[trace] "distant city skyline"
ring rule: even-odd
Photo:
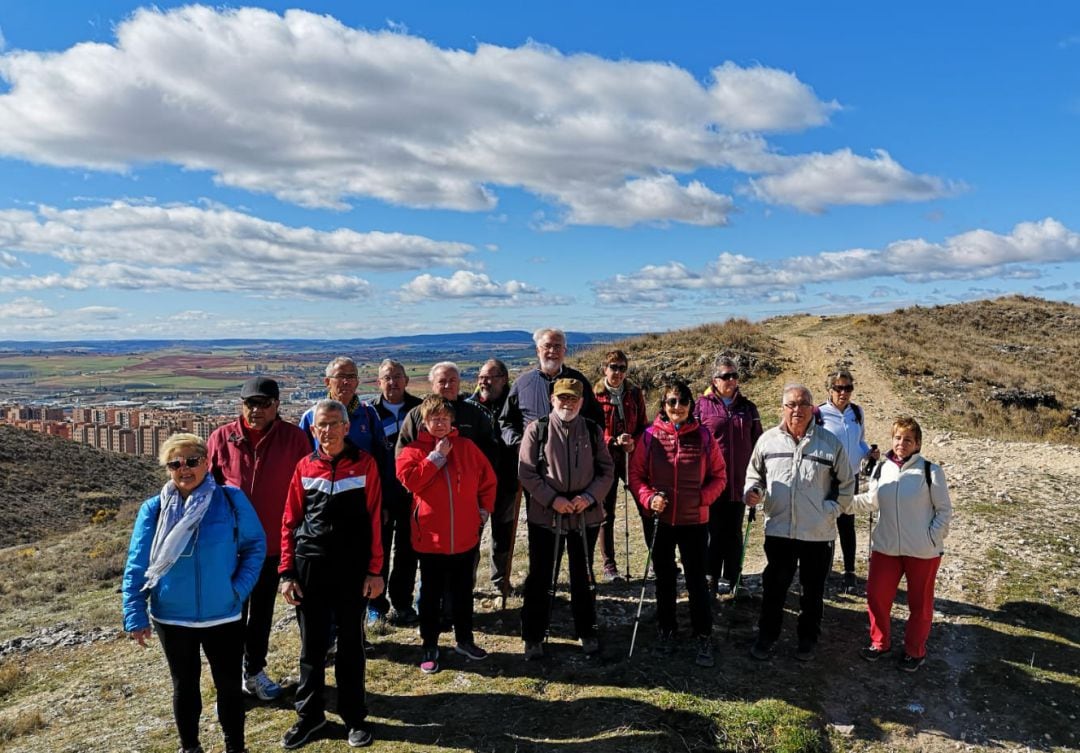
[[[1080,6],[1059,0],[1032,7],[909,3],[902,6],[585,3],[506,3],[266,2],[238,7],[57,0],[7,5],[0,21],[0,340],[279,338],[350,338],[556,326],[586,332],[647,332],[742,316],[753,319],[798,312],[832,314],[950,303],[1013,293],[1080,301],[1080,148]]]

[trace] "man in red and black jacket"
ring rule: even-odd
[[[311,428],[320,448],[297,464],[289,490],[281,530],[280,591],[288,603],[295,606],[301,635],[300,677],[294,700],[299,719],[283,736],[284,748],[297,748],[311,740],[325,724],[325,658],[333,622],[338,638],[336,665],[338,712],[347,728],[349,744],[355,748],[369,744],[373,738],[366,720],[363,633],[367,602],[382,592],[381,482],[374,458],[348,441],[348,410],[336,400],[321,400],[315,407]]]
[[[209,462],[215,480],[241,489],[250,500],[263,527],[266,539],[266,557],[257,582],[243,607],[244,637],[244,691],[266,702],[278,698],[283,689],[265,674],[268,645],[279,581],[278,577],[281,521],[291,478],[297,462],[311,452],[311,446],[306,433],[297,426],[278,417],[279,387],[276,380],[258,375],[245,381],[241,388],[241,413],[237,420],[216,429],[207,442]]]

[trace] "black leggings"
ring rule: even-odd
[[[227,751],[244,751],[244,707],[241,688],[244,624],[238,619],[227,623],[210,627],[189,627],[172,625],[153,621],[169,666],[173,688],[173,712],[182,747],[195,749],[199,744],[199,719],[202,708],[200,689],[201,660],[200,647],[207,657],[217,694],[217,713],[224,735]]]

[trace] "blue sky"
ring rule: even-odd
[[[589,2],[545,4],[332,2],[225,7],[41,1],[0,5],[0,339],[366,336],[556,325],[578,330],[658,330],[739,316],[878,311],[1019,293],[1073,301],[1080,297],[1080,148],[1080,7],[1064,1],[1037,6],[909,3],[882,11],[860,3],[778,4]]]

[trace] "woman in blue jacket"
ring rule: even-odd
[[[244,709],[241,687],[243,644],[242,607],[260,573],[266,550],[263,528],[247,497],[238,488],[218,486],[208,471],[207,445],[194,434],[173,434],[162,446],[158,457],[170,476],[160,494],[143,502],[133,529],[123,581],[124,630],[143,647],[153,628],[159,636],[170,670],[173,687],[173,710],[183,753],[203,753],[199,740],[201,649],[207,656],[217,693],[217,714],[224,732],[226,753],[244,752]]]

